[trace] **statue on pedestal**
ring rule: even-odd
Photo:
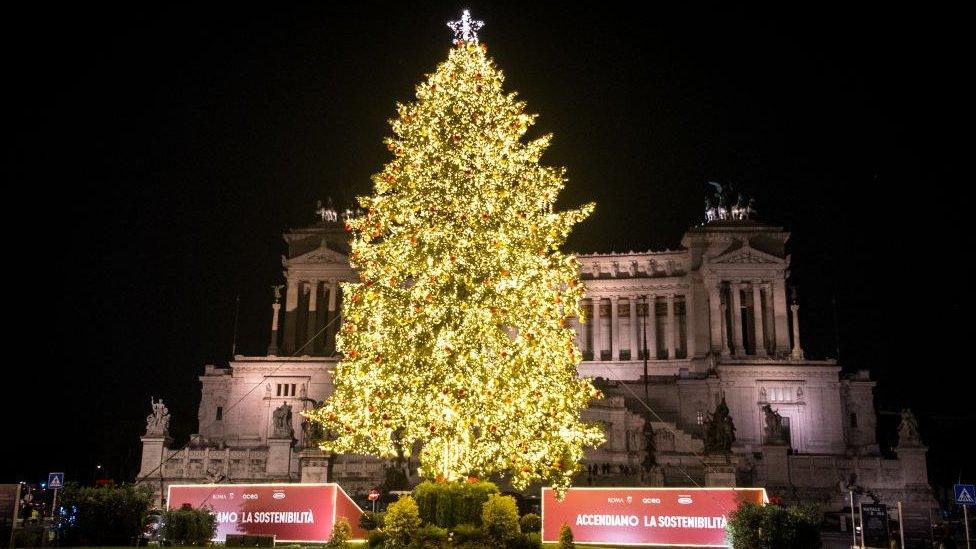
[[[770,445],[783,445],[788,443],[785,426],[783,424],[783,420],[782,416],[778,411],[774,411],[769,404],[764,404],[762,408],[765,420],[765,438],[764,443]]]
[[[273,429],[272,438],[279,438],[290,439],[294,438],[294,430],[292,424],[292,407],[286,402],[273,411]]]
[[[152,413],[147,416],[147,423],[145,436],[168,436],[168,431],[170,419],[170,415],[167,408],[164,404],[162,399],[155,400],[152,396],[150,400]]]
[[[731,453],[731,447],[735,440],[735,428],[730,415],[729,409],[723,396],[714,413],[709,413],[707,419],[705,419],[705,429],[704,452],[707,454],[727,454]]]
[[[901,411],[901,421],[898,430],[899,440],[898,447],[919,447],[923,445],[919,433],[917,420],[912,411],[906,408]]]

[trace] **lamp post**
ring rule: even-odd
[[[647,293],[640,296],[645,309],[645,314],[642,318],[642,334],[643,374],[644,394],[645,404],[646,406],[649,399],[648,374],[648,354],[647,343],[646,324],[648,311],[647,306]]]

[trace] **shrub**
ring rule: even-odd
[[[575,549],[575,545],[572,531],[569,525],[564,523],[561,528],[557,549]]]
[[[516,502],[513,497],[494,494],[484,503],[482,514],[482,528],[486,539],[496,546],[506,546],[521,536],[518,512]]]
[[[798,506],[782,507],[775,505],[762,505],[751,503],[743,503],[730,515],[727,528],[730,544],[738,549],[770,549],[784,547],[800,549],[813,549],[821,547],[820,532],[821,515],[815,507],[807,506]]]
[[[452,531],[454,542],[459,545],[468,542],[480,542],[483,538],[483,534],[480,528],[472,524],[463,523],[454,527]]]
[[[524,533],[508,544],[511,549],[539,549],[541,546],[541,536],[537,533]]]
[[[62,545],[129,545],[142,532],[152,500],[152,493],[148,488],[131,485],[109,486],[94,488],[82,488],[75,485],[68,485],[59,497],[59,508],[57,516],[57,523]]]
[[[490,495],[499,493],[497,486],[490,482],[479,481],[473,482],[442,482],[438,483],[427,481],[417,486],[411,493],[417,503],[421,519],[426,523],[450,529],[461,523],[481,524],[482,507]]]
[[[380,512],[365,511],[359,518],[359,526],[365,530],[370,531],[382,528],[384,523],[384,513]]]
[[[347,543],[351,536],[351,528],[348,519],[345,517],[339,517],[335,522],[332,533],[328,542],[325,547],[332,549],[341,549],[347,546]]]
[[[216,518],[210,509],[204,508],[195,509],[186,505],[179,509],[171,509],[164,512],[162,518],[162,537],[173,545],[208,545],[217,530]]]
[[[367,537],[367,546],[372,549],[373,548],[380,547],[384,545],[388,535],[384,532],[376,530],[369,533]]]
[[[425,525],[416,531],[410,545],[411,549],[437,549],[446,546],[448,538],[448,530],[433,525]]]
[[[528,513],[521,518],[519,522],[522,532],[528,533],[541,531],[541,518],[539,515],[532,513]]]
[[[396,548],[402,548],[408,546],[410,542],[420,527],[421,521],[418,510],[417,504],[411,496],[405,496],[388,506],[384,521],[384,530],[387,536],[384,542],[385,547]]]

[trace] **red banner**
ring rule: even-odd
[[[187,504],[195,508],[208,507],[216,514],[218,527],[213,541],[224,541],[228,534],[273,535],[278,542],[327,542],[338,517],[346,517],[352,529],[352,539],[364,539],[364,533],[358,524],[362,511],[337,484],[221,484],[217,485],[170,485],[166,505],[172,510]]]
[[[716,547],[728,547],[726,540],[726,526],[729,515],[743,501],[762,503],[768,501],[765,490],[758,488],[570,488],[562,502],[556,501],[554,492],[549,488],[542,488],[542,537],[544,542],[557,542],[563,524],[569,524],[576,542],[641,545],[670,545]]]

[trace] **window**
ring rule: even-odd
[[[216,415],[215,420],[217,421],[221,421],[222,419],[223,406],[217,406],[216,411]]]
[[[277,391],[276,396],[282,396],[282,384],[277,384]]]
[[[292,383],[292,384],[283,383],[285,384],[277,384],[276,396],[282,396],[287,397],[296,395],[296,384]]]
[[[850,413],[850,417],[849,419],[851,428],[857,428],[858,424],[857,418],[857,414],[855,413]]]

